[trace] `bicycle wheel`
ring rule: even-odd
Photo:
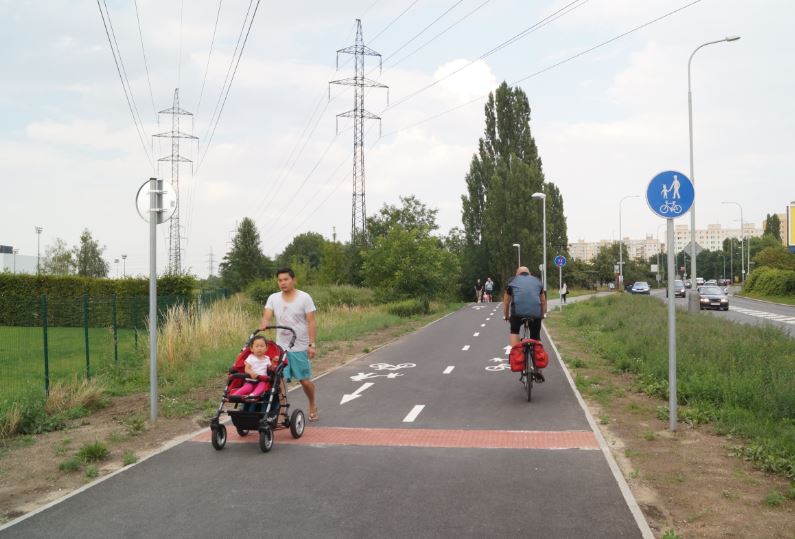
[[[529,346],[524,346],[525,366],[524,372],[525,380],[525,385],[527,400],[529,403],[531,400],[533,381],[533,366],[532,359],[530,355]]]

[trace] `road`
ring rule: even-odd
[[[461,537],[626,538],[651,537],[632,497],[611,471],[611,465],[552,348],[546,383],[535,386],[532,403],[527,402],[517,374],[507,369],[506,341],[507,324],[500,318],[498,304],[471,305],[318,379],[320,421],[308,425],[303,438],[294,441],[285,430],[278,431],[273,451],[261,454],[254,435],[242,438],[233,433],[224,451],[214,451],[206,431],[1,531],[1,537],[188,537],[237,536],[346,537]],[[306,408],[301,390],[289,394],[294,404]]]
[[[758,325],[771,324],[795,337],[795,306],[781,305],[730,295],[730,311],[705,311],[714,316],[745,324],[754,324]],[[687,298],[676,298],[677,307],[687,309]],[[664,300],[666,295],[664,290],[653,290],[652,295]]]

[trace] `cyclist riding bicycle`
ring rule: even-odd
[[[529,319],[530,339],[540,340],[541,321],[545,317],[547,310],[547,302],[546,293],[540,280],[532,275],[527,267],[522,266],[517,269],[516,275],[507,284],[503,301],[503,310],[504,320],[510,321],[510,342],[512,346],[520,342],[520,332],[523,320]]]

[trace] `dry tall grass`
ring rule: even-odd
[[[158,357],[161,364],[167,367],[179,366],[193,358],[202,350],[215,349],[242,342],[245,338],[244,333],[254,327],[258,322],[251,314],[249,301],[241,297],[237,296],[224,300],[220,300],[207,307],[176,305],[168,309],[158,329]]]
[[[73,408],[83,408],[90,411],[101,409],[106,405],[107,401],[106,389],[103,384],[95,379],[87,380],[75,380],[68,382],[55,382],[50,387],[48,396],[44,406],[45,411],[51,415]]]
[[[21,405],[14,403],[1,413],[0,414],[0,440],[8,439],[16,435],[19,431],[20,426],[22,422],[22,412]]]

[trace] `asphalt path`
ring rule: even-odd
[[[730,304],[729,311],[709,310],[702,311],[711,315],[743,324],[774,325],[795,338],[795,306],[783,305],[736,296],[730,293],[729,300]],[[678,308],[687,309],[687,298],[676,298],[676,304]],[[665,290],[654,290],[651,294],[665,301]]]
[[[1,537],[208,537],[212,536],[371,537],[458,537],[625,538],[648,537],[630,510],[632,496],[623,491],[551,346],[545,383],[534,386],[532,402],[528,403],[518,375],[507,370],[507,326],[496,303],[468,306],[316,380],[321,421],[309,424],[303,438],[294,441],[285,430],[278,431],[273,451],[263,455],[253,434],[241,439],[230,428],[230,441],[223,451],[214,451],[205,432],[0,531]],[[292,404],[307,409],[301,390],[290,393]]]

